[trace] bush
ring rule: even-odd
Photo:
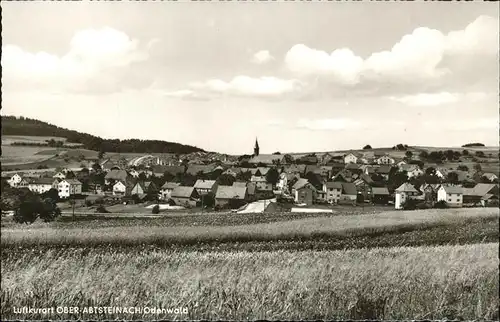
[[[366,145],[362,148],[365,150],[369,150],[373,148],[369,145]]]
[[[167,203],[168,203],[169,206],[175,206],[176,205],[174,201],[175,200],[169,199]]]
[[[159,214],[160,210],[160,209],[159,205],[155,205],[152,209],[152,214]]]
[[[417,209],[417,201],[413,199],[408,199],[402,204],[402,208],[405,210],[413,210]]]
[[[441,209],[445,209],[449,208],[449,207],[446,201],[442,200],[435,203],[434,208]]]

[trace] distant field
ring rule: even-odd
[[[26,164],[43,161],[48,159],[54,157],[56,153],[39,154],[40,152],[47,151],[47,147],[41,147],[19,146],[2,145],[2,154],[0,159],[2,164],[2,166],[7,165],[22,164]]]
[[[66,143],[67,139],[65,138],[58,137],[42,136],[26,136],[6,135],[2,135],[1,142],[2,140],[2,145],[9,145],[15,142],[30,143],[46,143],[46,141],[53,139],[53,140],[58,141],[62,141]]]

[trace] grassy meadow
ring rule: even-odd
[[[475,319],[498,320],[499,289],[498,270],[499,211],[493,208],[411,211],[371,211],[367,213],[305,214],[296,213],[167,215],[160,218],[79,218],[76,222],[63,217],[52,223],[37,222],[33,225],[20,225],[3,218],[1,232],[1,316],[5,319],[208,319],[238,320],[249,319],[288,320],[311,319]],[[188,314],[82,314],[14,314],[13,307],[69,307],[125,307],[188,308]]]
[[[188,307],[189,315],[110,314],[106,315],[55,315],[51,319],[115,319],[270,319],[407,319],[498,319],[498,243],[459,246],[347,250],[338,251],[208,252],[134,249],[120,250],[105,248],[94,251],[77,248],[63,250],[13,252],[2,256],[1,316],[7,319],[19,319],[9,308],[24,306],[36,307],[59,306],[87,307],[91,306]],[[21,318],[42,319],[50,317],[29,313]]]

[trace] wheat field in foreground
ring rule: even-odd
[[[111,247],[94,249],[72,248],[63,250],[51,249],[46,251],[10,249],[2,258],[1,303],[1,314],[4,319],[117,319],[307,319],[498,319],[499,290],[498,267],[498,243],[469,245],[409,248],[384,248],[337,251],[267,252],[193,252],[162,249],[150,250],[138,247],[118,250]],[[150,315],[143,314],[59,315],[14,314],[12,308],[21,306],[40,307],[70,306],[75,307],[103,306],[172,308],[187,307],[189,313],[177,315],[170,314]]]

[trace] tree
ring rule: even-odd
[[[41,218],[45,222],[49,222],[55,220],[61,213],[54,200],[47,198],[42,201],[36,196],[31,196],[22,201],[14,215],[14,221],[19,223],[23,223],[30,224],[36,221],[37,218]]]
[[[318,177],[314,172],[310,171],[305,176],[305,177],[315,188],[319,189],[322,187],[322,183],[320,179]]]
[[[482,172],[482,168],[480,164],[478,163],[477,162],[474,166],[474,169],[477,173]]]
[[[405,148],[405,145],[402,144],[397,144],[396,147],[397,150],[406,150],[407,145]]]
[[[147,176],[146,176],[145,172],[140,172],[138,176],[138,180],[141,181],[145,181],[147,180]]]
[[[449,172],[447,176],[447,180],[449,183],[456,184],[459,182],[459,178],[457,173],[455,172]]]
[[[485,156],[484,152],[482,151],[476,151],[475,154],[477,157],[484,158]]]
[[[406,150],[405,155],[408,159],[411,159],[413,157],[413,153],[411,151],[407,151]]]
[[[469,155],[469,151],[464,149],[462,152],[462,153],[464,156],[468,156]]]
[[[98,173],[102,172],[102,168],[100,164],[98,163],[94,163],[92,166],[93,172],[94,170],[97,174]]]
[[[365,145],[363,148],[363,150],[368,150],[372,149],[371,145]]]
[[[465,165],[459,165],[457,168],[458,170],[463,171],[467,171],[469,170],[467,166]]]
[[[227,174],[223,174],[219,176],[217,180],[219,184],[219,185],[226,186],[232,186],[233,184],[236,180],[236,178],[231,175]]]
[[[165,182],[169,182],[173,180],[174,180],[175,176],[169,172],[164,172],[162,178],[162,183],[164,184]]]
[[[285,153],[284,158],[285,163],[289,164],[293,164],[294,163],[294,159],[290,154],[286,154]]]
[[[273,155],[280,155],[282,154],[278,151],[276,152],[274,152]]]
[[[419,155],[421,159],[425,159],[424,160],[428,158],[429,157],[429,153],[426,151],[421,151]]]
[[[55,201],[59,200],[59,197],[58,190],[54,188],[51,188],[51,189],[43,193],[42,196],[44,198],[48,198]]]
[[[252,175],[250,171],[243,171],[239,173],[238,173],[236,177],[237,180],[240,181],[248,181],[250,180]]]
[[[68,171],[66,174],[66,179],[74,179],[76,178],[75,174],[71,171]]]
[[[461,147],[484,147],[485,145],[481,143],[467,143],[469,144],[465,144]]]
[[[278,169],[272,168],[266,173],[266,181],[274,186],[276,185],[279,179],[279,174],[277,170]]]
[[[154,205],[152,209],[152,214],[157,214],[161,211],[160,210],[158,203],[157,205]]]
[[[98,154],[98,159],[103,159],[105,155],[105,152],[102,150],[100,150]]]

